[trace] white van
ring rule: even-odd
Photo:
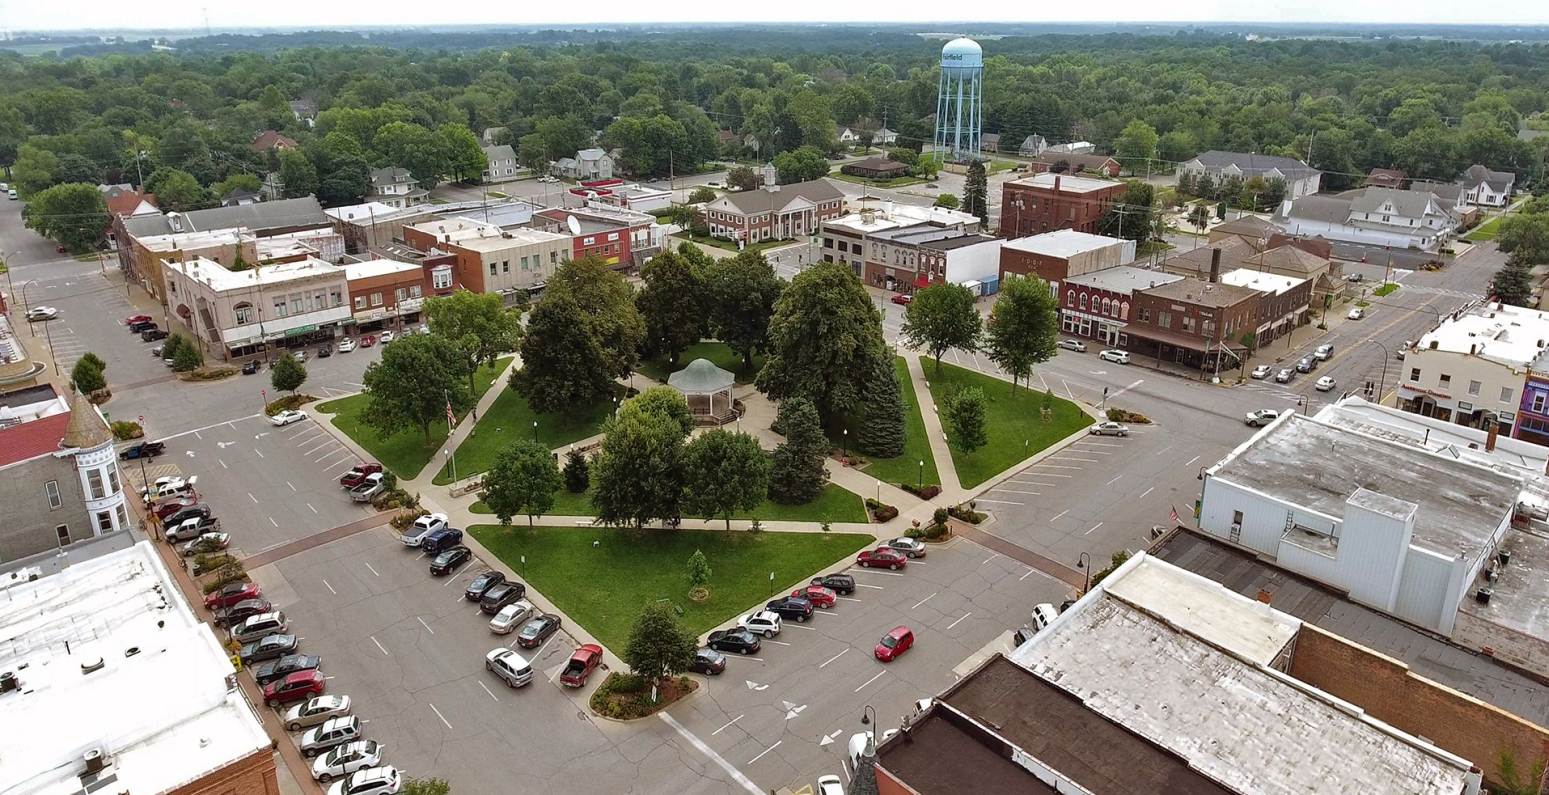
[[[13,201],[19,199],[19,195],[16,189],[13,188],[8,190],[8,198]]]
[[[1050,603],[1038,603],[1031,611],[1032,624],[1034,631],[1040,631],[1047,627],[1058,615],[1058,610]]]
[[[147,504],[167,498],[189,496],[194,494],[198,475],[186,479],[174,476],[166,476],[159,478],[148,487],[142,489],[142,494]]]

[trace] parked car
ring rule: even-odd
[[[153,320],[152,316],[144,314],[136,314],[126,317],[122,322],[127,326],[132,326],[138,323],[152,322]]]
[[[164,524],[166,537],[169,541],[176,542],[192,541],[200,539],[204,535],[218,532],[221,526],[220,519],[196,514],[175,524],[170,521]]]
[[[1359,307],[1353,307],[1347,314],[1347,318],[1350,320],[1359,320],[1364,318],[1365,314],[1363,309]]]
[[[430,573],[436,576],[442,576],[451,574],[459,567],[468,561],[472,556],[471,550],[467,547],[459,544],[443,550],[433,559],[429,567]]]
[[[25,319],[29,322],[35,322],[46,321],[54,319],[58,316],[58,309],[48,306],[37,306],[28,310],[25,315]]]
[[[303,363],[307,361],[307,354],[305,350],[298,350],[291,352],[291,355],[299,362]]]
[[[195,496],[198,475],[186,478],[174,476],[164,476],[141,488],[140,493],[146,503],[176,497]]]
[[[144,320],[129,325],[128,329],[131,333],[138,334],[148,330],[158,328],[157,324],[152,320]]]
[[[272,708],[284,704],[307,699],[322,694],[326,688],[326,680],[321,672],[315,669],[294,673],[266,685],[263,690],[264,702]]]
[[[1255,367],[1250,374],[1253,379],[1260,380],[1268,377],[1272,374],[1273,370],[1269,365],[1262,364]]]
[[[739,628],[711,632],[707,638],[707,645],[710,649],[723,652],[736,652],[744,655],[757,653],[761,647],[760,639],[747,630]]]
[[[1077,352],[1086,352],[1086,346],[1084,342],[1072,339],[1060,339],[1057,343],[1057,347]]]
[[[1119,364],[1129,364],[1129,354],[1125,351],[1114,349],[1106,349],[1099,353],[1100,358],[1107,361]]]
[[[512,689],[530,684],[533,675],[530,665],[520,653],[505,647],[497,647],[486,654],[486,669],[494,673]]]
[[[854,576],[843,573],[835,573],[813,578],[810,583],[831,589],[840,595],[850,595],[854,593],[856,586]]]
[[[338,351],[341,353],[347,353],[353,351],[356,347],[356,343],[352,338],[344,337],[339,340],[338,345]]]
[[[333,352],[332,346],[327,344],[322,344],[316,351],[317,358],[327,358],[332,356]]]
[[[220,616],[220,623],[228,627],[237,625],[250,616],[273,611],[273,606],[269,600],[262,598],[250,598],[239,602],[224,611]]]
[[[269,635],[284,633],[288,626],[288,620],[282,611],[275,611],[251,616],[240,623],[232,627],[231,634],[232,639],[240,643],[247,643],[258,640]]]
[[[803,623],[810,619],[814,609],[813,604],[806,599],[798,596],[786,596],[767,602],[765,611],[775,613],[783,619],[788,618]]]
[[[724,655],[714,649],[706,647],[698,648],[688,670],[693,673],[698,673],[709,676],[719,675],[725,671],[726,661]]]
[[[1346,276],[1347,282],[1358,283],[1364,281],[1364,275],[1360,273],[1351,273]]]
[[[383,472],[382,465],[374,462],[357,464],[339,478],[339,483],[342,488],[351,489],[361,484],[370,475]]]
[[[816,795],[845,795],[845,791],[843,783],[839,776],[829,774],[819,777],[816,782]]]
[[[591,674],[601,662],[603,654],[600,645],[587,643],[578,647],[572,654],[560,676],[561,684],[568,687],[583,687]]]
[[[790,596],[805,599],[817,608],[831,608],[836,604],[837,598],[834,590],[818,584],[812,584],[795,589]]]
[[[897,570],[903,568],[907,565],[907,558],[902,554],[894,550],[885,547],[877,549],[861,551],[857,556],[857,563],[863,567],[872,568],[887,568],[891,570]]]
[[[164,442],[141,442],[128,446],[120,452],[120,458],[124,460],[132,460],[142,458],[153,458],[163,454],[165,447]]]
[[[1298,373],[1310,373],[1316,368],[1316,360],[1310,357],[1303,357],[1296,363],[1295,368]]]
[[[1326,376],[1319,378],[1315,385],[1315,390],[1326,392],[1332,390],[1336,387],[1336,381],[1331,377]]]
[[[496,614],[504,607],[522,598],[525,594],[525,586],[519,582],[509,581],[493,587],[487,591],[480,601],[481,611],[486,614]]]
[[[736,621],[739,627],[752,633],[761,635],[766,638],[771,638],[779,634],[781,630],[781,615],[768,609],[743,615]]]
[[[199,536],[194,539],[183,544],[179,549],[181,557],[191,557],[202,554],[208,554],[228,549],[231,538],[228,533],[220,532],[211,532]]]
[[[1268,424],[1278,418],[1279,414],[1278,410],[1266,409],[1261,409],[1246,413],[1245,418],[1246,424],[1251,427],[1260,427]]]
[[[307,758],[315,757],[332,748],[360,739],[362,735],[362,725],[358,717],[352,715],[343,717],[333,718],[305,732],[298,741],[299,751]]]
[[[1292,380],[1293,372],[1290,368],[1281,369],[1276,375],[1274,380],[1278,383],[1288,383]]]
[[[509,634],[528,620],[533,613],[534,607],[529,601],[519,599],[508,604],[501,608],[490,621],[489,625],[492,632],[502,635]]]
[[[382,766],[362,769],[333,784],[327,791],[327,795],[395,795],[400,792],[402,783],[399,771],[391,766]]]
[[[254,359],[244,363],[241,368],[241,373],[245,375],[250,374],[254,374],[260,371],[262,365],[261,361]]]
[[[284,715],[282,720],[287,730],[293,732],[322,723],[329,719],[350,714],[352,706],[350,697],[346,695],[324,695],[309,699],[307,702],[291,707]]]
[[[912,296],[904,293],[896,293],[890,298],[891,303],[907,306],[912,302]]]
[[[459,545],[463,537],[462,531],[454,528],[443,528],[432,533],[422,541],[421,548],[428,555],[435,555],[454,546]]]
[[[874,657],[880,661],[885,662],[892,661],[912,647],[914,640],[913,632],[906,626],[900,625],[891,630],[882,637],[874,648]]]
[[[561,620],[559,616],[551,614],[539,614],[527,622],[518,633],[517,643],[524,648],[534,648],[540,646],[560,628]]]
[[[386,475],[382,472],[377,472],[366,476],[361,482],[347,492],[352,501],[360,503],[370,502],[386,489]]]
[[[246,600],[257,599],[262,596],[262,590],[256,583],[248,582],[233,582],[225,585],[207,594],[204,603],[206,608],[212,610],[234,606]]]
[[[155,342],[165,339],[170,335],[164,329],[154,328],[142,330],[140,336],[142,342]]]
[[[299,672],[315,670],[320,669],[321,659],[318,655],[308,655],[292,654],[261,664],[253,669],[254,679],[261,687],[271,682]]]
[[[405,546],[419,547],[426,537],[434,532],[446,528],[448,520],[446,514],[438,513],[431,513],[419,516],[408,529],[400,535],[400,540]]]
[[[279,412],[269,418],[270,423],[277,427],[283,427],[294,423],[303,421],[307,418],[307,414],[299,410],[287,409]]]
[[[268,636],[242,646],[239,651],[239,656],[244,665],[250,665],[284,656],[295,652],[299,646],[299,639],[294,635],[284,635],[279,634]]]
[[[367,335],[360,338],[359,347],[365,348],[374,346],[376,343],[376,337],[371,335]]]
[[[213,515],[210,507],[206,504],[199,502],[194,497],[181,497],[169,501],[158,503],[153,507],[153,511],[158,515],[164,527],[173,527],[181,524],[191,518],[209,518]]]
[[[391,342],[395,337],[394,331],[386,330],[379,335],[378,340],[381,344],[385,345]]]
[[[1331,344],[1324,344],[1317,347],[1313,354],[1314,358],[1321,361],[1330,359],[1335,347]]]
[[[488,590],[507,581],[504,574],[496,571],[487,571],[475,577],[465,589],[465,598],[470,601],[479,601]]]
[[[910,559],[923,558],[927,556],[927,545],[918,539],[903,536],[891,539],[885,542],[884,546],[901,553]]]
[[[361,769],[379,765],[381,761],[383,746],[372,740],[355,740],[336,747],[317,758],[312,767],[313,778],[325,784],[337,778],[341,778]]]
[[[1089,435],[1127,437],[1129,430],[1127,426],[1121,423],[1112,421],[1104,421],[1093,424],[1088,430]]]

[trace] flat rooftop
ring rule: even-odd
[[[1247,268],[1239,268],[1221,274],[1219,283],[1248,288],[1276,295],[1280,295],[1306,282],[1306,279],[1293,277]]]
[[[1153,288],[1146,288],[1146,293],[1162,299],[1218,308],[1232,306],[1255,296],[1258,292],[1247,287],[1209,282],[1194,278],[1186,277],[1177,281],[1160,284]]]
[[[1549,312],[1499,304],[1486,304],[1472,307],[1457,316],[1443,317],[1439,326],[1420,337],[1415,346],[1416,351],[1436,350],[1468,354],[1471,350],[1481,358],[1514,367],[1524,367],[1538,359],[1548,350],[1545,343],[1549,341]]]
[[[1521,479],[1378,437],[1367,436],[1294,413],[1268,427],[1209,470],[1211,475],[1312,511],[1342,520],[1346,501],[1361,489],[1417,506],[1411,544],[1450,557],[1461,553],[1475,560],[1487,552],[1497,527],[1513,511],[1522,487]]]
[[[1011,249],[1058,258],[1066,258],[1090,251],[1100,250],[1112,246],[1124,246],[1125,240],[1066,229],[1006,241],[1003,247]]]
[[[347,263],[343,266],[348,280],[354,280],[410,272],[423,272],[423,265],[386,259],[374,259],[365,261]]]
[[[541,208],[526,202],[503,202],[481,206],[477,206],[455,212],[455,217],[492,224],[503,229],[520,226],[529,223],[534,213]]]
[[[1549,592],[1543,585],[1549,578],[1549,537],[1533,531],[1511,530],[1500,549],[1510,553],[1510,563],[1497,567],[1498,577],[1490,586],[1493,592],[1489,604],[1481,604],[1473,598],[1464,598],[1458,611],[1535,638],[1549,638]],[[1503,705],[1510,710],[1512,705]]]
[[[1288,795],[1327,790],[1333,781],[1342,792],[1391,792],[1457,795],[1466,789],[1470,764],[1419,739],[1411,737],[1273,669],[1231,653],[1152,613],[1163,601],[1132,604],[1105,582],[1013,653],[1012,660],[1081,701],[1089,709],[1180,757],[1190,769],[1244,795]],[[1175,579],[1183,589],[1200,578],[1143,555],[1109,577],[1123,579],[1131,572],[1152,568],[1151,576]],[[1228,598],[1244,603],[1251,601],[1228,593]],[[1140,788],[1131,791],[1168,791]]]
[[[1087,193],[1119,186],[1124,186],[1122,182],[1085,177],[1068,174],[1053,174],[1045,172],[1011,181],[1008,184],[1053,190],[1057,178],[1059,182],[1060,193]]]
[[[1185,277],[1156,270],[1152,270],[1126,265],[1098,270],[1064,279],[1066,284],[1083,286],[1128,295],[1139,289],[1143,289],[1180,280]]]
[[[225,245],[236,245],[245,240],[256,240],[255,236],[244,228],[228,228],[212,230],[170,233],[136,238],[136,242],[150,250],[159,252],[183,249],[194,249]]]
[[[439,242],[454,242],[459,242],[470,237],[490,235],[498,235],[500,230],[497,226],[470,218],[453,216],[452,217],[429,220],[414,224],[406,225],[405,229],[412,229],[432,236]]]
[[[495,235],[464,239],[455,243],[460,247],[480,252],[496,251],[524,246],[559,243],[567,243],[571,240],[570,236],[534,229],[519,228],[502,232]],[[584,231],[586,224],[585,220],[581,221]]]
[[[1384,439],[1458,460],[1489,467],[1505,474],[1517,474],[1535,481],[1544,480],[1544,474],[1549,465],[1549,448],[1503,435],[1497,436],[1495,450],[1486,451],[1488,432],[1373,403],[1353,394],[1326,406],[1315,415],[1315,419],[1337,427]]]
[[[219,262],[202,258],[183,262],[166,262],[164,266],[181,273],[220,292],[319,277],[344,274],[344,268],[316,258],[254,267],[239,271],[231,271]]]
[[[256,753],[269,753],[271,742],[241,691],[226,682],[235,670],[211,630],[196,619],[149,541],[78,564],[38,580],[9,587],[0,603],[0,670],[17,672],[21,690],[0,696],[0,725],[11,727],[0,755],[0,792],[40,795],[76,795],[83,792],[84,752],[98,748],[109,763],[102,778],[115,777],[105,792],[157,793],[171,791],[184,783]],[[175,687],[147,687],[146,683],[166,681],[175,674]],[[101,665],[89,674],[82,669]]]

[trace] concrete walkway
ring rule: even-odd
[[[929,382],[923,368],[920,355],[912,351],[901,353],[906,361],[917,403],[920,408],[932,454],[942,486],[943,496],[957,494],[963,490],[952,460],[950,450],[940,416],[934,404],[934,399],[929,390]]]

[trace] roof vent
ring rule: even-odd
[[[131,646],[125,650],[124,654],[126,658],[135,656],[139,654],[141,650],[138,646]]]
[[[86,750],[83,756],[87,774],[92,774],[101,772],[106,763],[101,750],[96,748]]]
[[[200,748],[204,748],[208,746],[211,740],[207,737],[200,737],[198,743]]]
[[[103,658],[99,656],[93,656],[83,661],[80,666],[83,675],[92,673],[102,669],[104,666]]]
[[[11,671],[0,672],[0,694],[6,693],[20,688],[20,682],[15,673]]]

